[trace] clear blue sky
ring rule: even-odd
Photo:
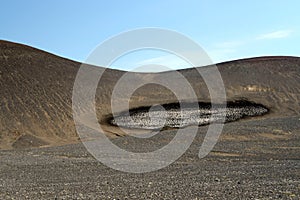
[[[88,0],[84,1],[74,0],[28,0],[24,1],[10,0],[2,0],[1,4],[0,21],[0,39],[12,41],[30,45],[64,57],[83,62],[92,50],[100,43],[106,39],[121,32],[142,27],[154,27],[165,28],[177,31],[189,37],[202,46],[214,62],[218,62],[240,58],[269,55],[283,55],[300,56],[300,0],[250,0],[246,1],[234,0],[202,0],[188,1],[166,0],[153,0],[149,1],[139,0],[118,1],[114,0],[105,1],[99,0]],[[139,62],[149,61],[158,62],[153,64],[166,64],[175,65],[170,67],[179,68],[179,64],[167,56],[152,51],[122,59],[114,65],[123,69],[128,69]],[[162,61],[164,57],[169,59]]]

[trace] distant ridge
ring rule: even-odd
[[[250,61],[254,62],[261,61],[271,60],[275,60],[292,59],[299,59],[299,57],[293,56],[256,56],[258,57],[254,57],[238,59],[227,61],[222,62],[218,63],[218,65],[223,64],[235,62],[252,62]]]

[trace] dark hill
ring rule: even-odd
[[[65,59],[31,47],[5,41],[0,41],[0,84],[1,88],[0,126],[0,148],[10,148],[14,146],[20,147],[17,141],[27,141],[31,138],[39,144],[59,145],[79,141],[75,129],[72,113],[72,91],[74,82],[80,63]],[[300,58],[294,57],[261,57],[221,63],[217,65],[223,78],[226,89],[228,100],[235,100],[246,99],[264,105],[270,109],[270,114],[264,117],[271,117],[292,116],[300,113]],[[131,99],[130,107],[148,106],[154,104],[172,103],[176,100],[173,94],[164,88],[156,85],[146,85],[135,92]],[[98,90],[96,102],[98,118],[101,122],[111,113],[110,104],[111,92],[115,83],[124,72],[116,70],[106,70]],[[209,101],[209,96],[205,85],[201,77],[192,69],[179,70],[192,85],[200,101]],[[132,76],[144,79],[150,79],[154,81],[165,76],[172,77],[174,72],[164,72],[155,74],[131,73]],[[118,131],[106,124],[107,133],[111,136],[120,135]],[[22,140],[22,137],[28,139]]]

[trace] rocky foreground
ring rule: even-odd
[[[207,128],[206,126],[200,127],[198,134],[188,151],[178,160],[166,168],[145,174],[133,174],[116,171],[105,166],[93,158],[87,151],[82,144],[76,144],[57,147],[41,148],[22,150],[0,150],[0,199],[131,199],[300,199],[300,116],[282,118],[246,120],[226,124],[219,141],[209,156],[203,159],[198,158],[198,152]],[[167,130],[149,139],[135,139],[131,137],[124,137],[112,140],[115,144],[130,151],[141,152],[148,152],[160,148],[168,143],[174,136],[176,130]]]

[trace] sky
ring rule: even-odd
[[[250,0],[246,1],[234,0],[197,0],[193,1],[165,0],[153,0],[149,1],[133,0],[124,1],[111,0],[107,1],[99,0],[28,0],[24,1],[10,0],[1,0],[0,17],[0,39],[26,44],[72,60],[84,62],[95,48],[104,41],[123,32],[139,28],[152,27],[173,30],[190,38],[202,47],[214,63],[249,57],[275,55],[300,56],[300,16],[299,12],[300,1],[296,0]],[[170,53],[154,50],[140,50],[123,56],[117,59],[110,67],[125,70],[131,70],[139,65],[152,64],[161,65],[174,69],[189,67],[185,61]]]

